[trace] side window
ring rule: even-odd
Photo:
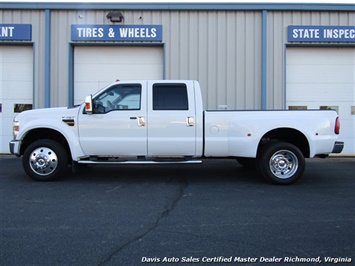
[[[153,84],[153,110],[188,110],[188,102],[187,89],[186,84]]]
[[[14,113],[20,113],[27,110],[32,110],[32,104],[14,104]]]
[[[94,98],[93,100],[94,106],[94,113],[98,114],[99,113],[107,113],[111,111],[118,110],[140,110],[141,98],[141,84],[120,84],[110,88]]]

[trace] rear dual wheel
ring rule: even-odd
[[[257,160],[257,165],[258,169],[265,179],[273,183],[282,184],[284,185],[291,184],[298,180],[302,175],[304,171],[305,167],[305,160],[303,154],[298,147],[292,144],[284,142],[273,142],[264,145],[261,149],[259,156]]]

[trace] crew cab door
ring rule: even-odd
[[[192,156],[196,155],[196,138],[194,90],[192,81],[181,82],[167,81],[148,81],[148,142],[148,156]]]
[[[83,111],[79,117],[79,134],[80,144],[86,155],[111,156],[143,156],[147,155],[147,137],[146,116],[147,112],[146,97],[146,82],[139,82],[135,83],[123,83],[115,84],[104,90],[93,98],[93,114],[87,114]]]

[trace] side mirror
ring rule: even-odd
[[[92,95],[88,95],[90,96],[86,96],[85,101],[85,112],[88,114],[92,114],[93,112],[93,108]]]

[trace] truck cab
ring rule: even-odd
[[[191,157],[202,156],[202,108],[201,97],[195,97],[200,91],[198,83],[194,81],[146,81],[134,82],[128,81],[114,84],[91,97],[88,97],[85,104],[79,112],[78,121],[78,131],[81,148],[85,154],[99,156],[124,156],[153,157],[160,156]]]

